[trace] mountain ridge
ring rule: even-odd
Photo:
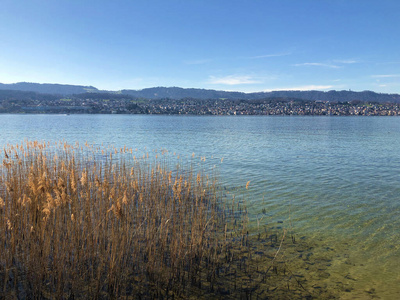
[[[96,92],[100,91],[98,89],[92,86],[73,85],[67,84],[59,84],[43,83],[21,82],[16,83],[6,84],[0,83],[0,90],[7,90],[24,91],[41,93],[46,94],[59,94],[63,95],[78,94],[90,91]]]
[[[129,89],[125,89],[118,91],[114,91],[100,90],[92,86],[40,83],[20,82],[18,83],[6,84],[0,83],[0,90],[23,91],[34,92],[44,94],[62,95],[64,96],[88,93],[101,93],[129,95],[130,97],[149,99],[183,99],[187,98],[200,99],[210,99],[255,100],[277,97],[288,98],[292,98],[315,101],[354,101],[385,102],[400,103],[400,94],[377,93],[372,91],[362,91],[360,92],[343,90],[319,91],[314,90],[304,91],[286,90],[288,91],[255,92],[251,93],[235,92],[207,89],[172,87],[154,87],[137,90]]]

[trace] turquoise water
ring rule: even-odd
[[[306,237],[314,246],[315,256],[324,254],[329,246],[332,262],[329,268],[330,276],[323,284],[334,289],[338,282],[345,282],[350,288],[339,297],[366,299],[377,297],[385,299],[400,299],[400,117],[297,117],[171,116],[100,115],[0,115],[0,146],[19,143],[25,140],[84,142],[99,145],[127,146],[142,152],[166,149],[171,153],[176,152],[184,159],[190,158],[194,152],[196,157],[207,157],[204,166],[212,168],[215,164],[222,185],[228,188],[243,187],[250,180],[249,189],[240,192],[246,199],[250,214],[253,220],[260,216],[264,207],[267,213],[262,222],[272,224],[278,221],[284,221],[283,226],[287,226],[289,216],[298,237]]]

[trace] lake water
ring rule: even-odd
[[[0,145],[21,143],[24,139],[46,141],[86,142],[98,145],[126,146],[143,152],[163,149],[180,154],[183,160],[192,156],[205,158],[204,167],[216,166],[221,184],[229,190],[235,187],[243,187],[250,180],[249,189],[241,192],[245,199],[253,222],[266,209],[266,215],[261,222],[272,224],[283,220],[283,227],[287,226],[289,217],[297,237],[303,237],[314,245],[315,255],[328,251],[332,260],[328,270],[330,275],[323,284],[332,288],[345,283],[349,288],[337,288],[341,298],[358,299],[380,298],[385,299],[400,299],[400,117],[275,117],[255,116],[249,117],[217,116],[81,115],[0,115]]]

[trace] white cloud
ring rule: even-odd
[[[337,66],[337,65],[322,63],[313,62],[309,63],[305,63],[295,64],[293,65],[297,67],[304,66],[316,66],[320,67],[335,68],[341,68],[341,66]]]
[[[400,74],[385,74],[383,75],[373,75],[370,77],[375,78],[393,78],[400,77]]]
[[[256,59],[267,58],[274,57],[287,56],[292,54],[290,53],[279,53],[275,54],[270,54],[256,56],[248,57],[246,58],[250,59]]]
[[[358,61],[350,59],[346,60],[334,60],[334,62],[344,64],[351,64],[358,63]]]
[[[251,76],[241,76],[229,75],[231,76],[220,77],[210,76],[209,79],[209,83],[212,84],[216,84],[233,85],[250,84],[254,84],[261,83],[261,81],[253,79]]]
[[[264,90],[265,92],[276,91],[291,91],[289,90],[296,91],[300,91],[319,90],[326,90],[331,89],[334,87],[331,85],[305,85],[303,86],[292,87],[284,88],[280,88],[274,89]]]

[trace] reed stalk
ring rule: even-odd
[[[0,294],[6,298],[41,299],[110,299],[125,298],[129,299],[200,298],[249,298],[255,295],[262,297],[271,296],[265,282],[271,279],[271,267],[276,273],[284,238],[283,234],[280,244],[274,247],[272,240],[257,238],[258,245],[254,244],[249,233],[247,208],[233,198],[225,202],[214,176],[193,165],[176,164],[165,150],[151,158],[149,154],[137,155],[136,150],[126,148],[98,147],[89,145],[27,141],[18,145],[8,145],[3,152],[0,170]],[[255,254],[275,250],[274,256]],[[290,289],[287,277],[284,284]],[[200,164],[206,160],[202,156]],[[250,181],[245,185],[248,190]]]
[[[3,295],[33,298],[83,298],[122,297],[131,295],[153,298],[184,295],[201,285],[203,274],[216,274],[218,252],[221,247],[218,234],[220,228],[227,233],[223,215],[218,205],[215,183],[201,172],[183,171],[182,166],[173,168],[163,153],[152,161],[147,154],[140,159],[135,158],[131,149],[98,148],[87,145],[72,145],[62,142],[53,144],[35,141],[5,148],[0,176],[0,290]]]

